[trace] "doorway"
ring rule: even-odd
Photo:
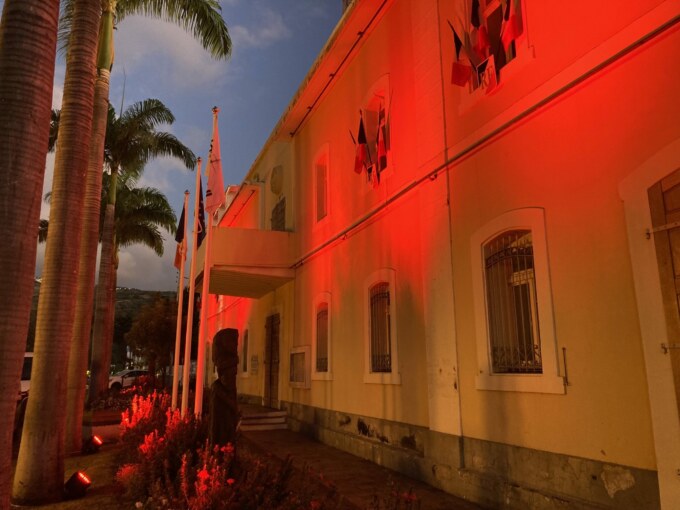
[[[278,408],[279,404],[278,394],[279,374],[279,363],[280,357],[279,353],[280,335],[280,314],[274,314],[267,317],[265,325],[265,353],[264,357],[265,371],[264,406],[272,408]]]

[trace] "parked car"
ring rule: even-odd
[[[21,382],[20,391],[22,395],[27,394],[29,390],[30,386],[30,382],[34,352],[25,352],[24,357],[24,361],[21,374]]]
[[[115,391],[119,391],[123,388],[128,387],[136,383],[139,377],[144,376],[148,376],[149,374],[148,370],[136,369],[125,369],[109,377],[109,388]]]

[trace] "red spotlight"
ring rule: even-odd
[[[87,475],[80,471],[76,471],[64,485],[64,493],[65,499],[76,499],[84,496],[86,491],[91,486],[91,481]]]
[[[103,444],[103,440],[97,435],[94,435],[89,438],[83,442],[82,451],[83,454],[96,453]]]

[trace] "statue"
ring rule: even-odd
[[[213,339],[212,358],[217,370],[218,378],[211,386],[210,399],[209,434],[211,445],[225,445],[234,441],[239,416],[237,400],[236,379],[239,361],[238,352],[238,330],[230,328],[219,331]]]

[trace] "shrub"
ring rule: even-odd
[[[135,395],[132,399],[130,408],[126,409],[122,414],[120,439],[123,446],[122,450],[127,460],[130,456],[134,459],[139,445],[144,441],[146,436],[156,430],[161,436],[165,431],[166,413],[170,403],[170,396],[166,393],[159,393],[155,391],[146,397]]]

